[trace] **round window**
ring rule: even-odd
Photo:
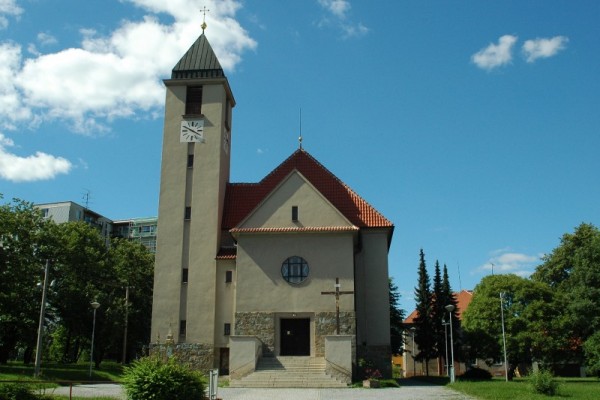
[[[284,279],[289,283],[294,284],[298,284],[304,281],[308,277],[309,271],[309,267],[307,262],[301,257],[293,256],[286,259],[283,263],[281,268],[281,272]]]

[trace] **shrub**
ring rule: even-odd
[[[29,388],[23,385],[15,384],[0,384],[0,400],[34,400],[39,399]]]
[[[180,364],[173,358],[169,359],[166,363],[155,357],[146,357],[134,362],[132,366],[125,369],[123,380],[124,386],[129,400],[149,400],[153,399],[162,400],[179,400],[198,399],[203,397],[204,388],[200,374],[187,367]]]
[[[539,370],[529,375],[530,380],[530,384],[533,388],[534,392],[551,396],[555,395],[557,393],[559,385],[558,381],[555,380],[553,375],[550,371],[546,370]]]
[[[474,367],[469,369],[464,373],[458,377],[459,380],[472,381],[476,381],[491,380],[492,376],[490,372],[484,369]]]

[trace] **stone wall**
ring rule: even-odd
[[[315,314],[315,357],[325,357],[325,337],[331,335],[336,335],[336,331],[337,325],[335,312],[319,312]],[[356,331],[356,320],[354,312],[340,312],[340,335],[350,335],[354,336]]]
[[[212,344],[192,343],[180,343],[171,345],[161,344],[160,345],[154,344],[150,344],[150,354],[164,358],[175,357],[181,363],[189,366],[194,369],[202,371],[207,371],[213,368],[214,362],[214,352]]]
[[[275,314],[271,312],[236,312],[234,334],[241,336],[255,336],[262,342],[263,346],[262,352],[263,356],[273,356],[275,353]]]
[[[276,322],[276,313],[268,312],[237,312],[235,318],[235,327],[234,334],[241,336],[256,336],[263,344],[263,356],[275,356],[275,342],[276,334],[275,330]],[[325,353],[325,337],[331,335],[336,335],[336,329],[337,325],[335,312],[318,312],[314,314],[314,345],[312,342],[310,347],[314,346],[314,355],[317,357],[324,357]],[[356,320],[354,312],[340,312],[340,334],[355,336],[356,328]],[[353,340],[352,358],[354,363],[356,361],[354,344],[356,340]]]

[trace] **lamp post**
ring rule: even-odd
[[[508,382],[508,368],[507,359],[506,342],[505,327],[503,309],[503,292],[500,292],[500,296],[501,316],[502,327],[503,343],[504,356],[505,374],[505,381]]]
[[[448,326],[450,323],[445,321],[443,318],[442,323],[443,327],[444,325],[445,337],[445,364],[447,376],[449,376],[449,370],[448,365],[449,367],[448,360],[448,345],[447,336],[448,338],[447,330]]]
[[[451,351],[450,382],[453,383],[455,382],[454,355],[453,335],[452,320],[452,314],[455,309],[455,306],[451,304],[448,305],[444,307],[449,313],[450,327],[451,349]]]
[[[127,360],[127,344],[128,324],[129,302],[129,290],[130,286],[126,286],[125,301],[125,306],[124,329],[123,346],[122,357],[122,365],[125,365]]]
[[[46,260],[44,271],[44,278],[42,286],[42,299],[41,304],[38,330],[36,352],[34,373],[34,377],[38,377],[40,373],[42,352],[43,340],[43,331],[45,315],[45,311],[47,294],[48,279],[49,267],[49,260]]]
[[[93,326],[91,344],[90,360],[89,375],[90,379],[92,377],[93,361],[94,344],[95,336],[96,311],[100,306],[99,302],[93,301],[94,302],[90,303],[92,308],[93,308]]]
[[[415,333],[416,329],[414,326],[410,328],[410,329],[412,336],[412,350],[411,354],[413,361],[413,377],[416,376],[416,369],[415,350]]]

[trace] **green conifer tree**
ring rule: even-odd
[[[435,338],[432,327],[432,296],[430,284],[430,279],[426,267],[425,256],[422,248],[420,251],[420,260],[418,270],[418,283],[415,289],[415,296],[417,315],[414,321],[415,325],[415,336],[414,340],[418,347],[418,352],[414,358],[425,363],[426,376],[430,375],[428,365],[429,360],[435,357]]]

